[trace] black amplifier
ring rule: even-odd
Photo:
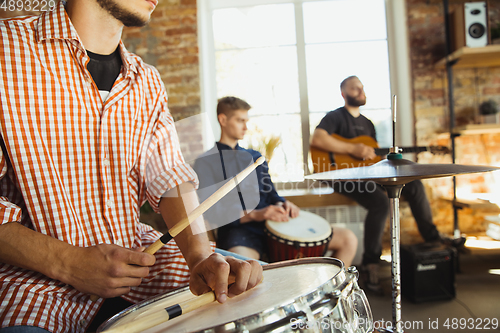
[[[401,259],[401,294],[416,303],[429,301],[454,299],[455,295],[455,272],[457,256],[455,248],[442,245],[434,246],[425,243],[413,245],[401,245],[400,257]]]

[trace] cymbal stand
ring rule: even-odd
[[[392,329],[386,329],[387,332],[393,332],[402,333],[401,300],[401,281],[400,258],[400,226],[399,203],[404,184],[397,184],[393,185],[385,184],[381,184],[386,190],[389,198],[390,208],[391,236],[391,267],[392,289]],[[393,95],[392,105],[393,113],[393,124],[392,128],[393,132],[393,145],[387,157],[388,160],[402,160],[402,155],[399,149],[396,145],[395,135],[396,133],[396,106],[397,102],[396,95]]]
[[[400,261],[400,226],[399,203],[401,192],[405,184],[400,185],[384,185],[389,197],[390,205],[391,238],[391,266],[392,288],[392,323],[393,332],[397,332],[399,333],[403,332],[402,328],[401,307],[401,284]]]

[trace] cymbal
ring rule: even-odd
[[[461,174],[476,173],[500,170],[498,167],[470,165],[450,164],[420,164],[404,159],[386,159],[369,166],[342,169],[312,174],[305,177],[306,179],[321,180],[356,181],[373,181],[382,185],[398,185],[405,184],[418,179],[446,177]]]

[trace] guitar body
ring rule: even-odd
[[[314,171],[315,173],[347,168],[369,166],[382,160],[382,156],[377,156],[376,158],[369,160],[362,160],[348,154],[339,154],[333,153],[311,146],[310,150]],[[359,136],[351,139],[347,139],[336,134],[331,134],[331,136],[341,141],[355,144],[362,143],[374,148],[379,148],[377,141],[369,136]]]

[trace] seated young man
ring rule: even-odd
[[[217,230],[217,247],[254,259],[260,259],[264,256],[269,257],[266,236],[264,230],[265,221],[269,220],[285,222],[298,216],[300,209],[294,204],[278,195],[269,175],[267,161],[255,169],[258,187],[254,189],[257,193],[258,200],[252,200],[248,194],[253,191],[249,182],[240,184],[240,192],[234,196],[234,204],[219,205],[219,212],[214,214],[206,213],[205,218],[219,221],[208,221],[223,224],[220,220],[230,216],[231,220]],[[196,160],[194,168],[198,175],[200,183],[200,189],[207,188],[232,177],[261,156],[259,152],[239,146],[238,141],[243,138],[247,130],[248,112],[251,107],[247,102],[235,97],[225,97],[218,100],[217,115],[221,130],[221,137],[212,149],[201,156]],[[353,232],[348,229],[340,228],[334,228],[332,238],[328,245],[328,249],[334,251],[335,257],[343,261],[346,266],[350,266],[355,255],[357,246],[357,239]],[[201,195],[200,200],[206,199]],[[240,218],[231,219],[236,216]]]

